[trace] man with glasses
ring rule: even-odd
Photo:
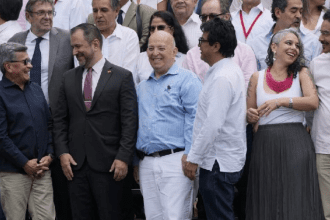
[[[54,10],[53,0],[29,0],[26,6],[26,17],[31,25],[30,29],[26,31],[18,33],[11,38],[8,42],[15,42],[20,43],[26,46],[28,55],[32,58],[32,65],[33,67],[30,72],[31,81],[35,82],[40,85],[44,93],[46,99],[51,109],[57,104],[58,96],[63,74],[74,67],[72,51],[70,43],[70,35],[68,31],[53,27],[53,18],[56,14]],[[71,219],[71,215],[69,199],[67,185],[67,181],[63,173],[58,159],[55,159],[52,165],[52,176],[54,188],[54,197],[55,201],[57,218],[61,220]]]
[[[1,143],[0,148],[0,182],[2,206],[7,219],[24,219],[27,206],[32,219],[55,220],[55,210],[53,200],[53,192],[51,176],[49,166],[52,161],[53,148],[52,139],[52,121],[47,102],[40,86],[30,80],[29,72],[32,68],[31,61],[27,52],[27,47],[17,43],[5,43],[0,45],[0,64],[1,70],[4,74],[2,81],[0,83],[0,110],[1,114],[0,119],[0,139]]]

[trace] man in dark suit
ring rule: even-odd
[[[136,141],[137,125],[137,101],[132,74],[126,70],[110,63],[102,56],[102,35],[95,25],[87,24],[81,24],[71,30],[71,45],[73,49],[73,53],[78,59],[80,66],[65,73],[60,91],[58,103],[54,111],[54,139],[57,156],[60,158],[63,171],[69,182],[69,189],[73,218],[78,220],[103,219],[101,220],[119,219],[121,194],[123,185],[121,180],[127,175],[127,165],[131,162]]]
[[[11,38],[8,42],[15,42],[20,43],[28,47],[27,52],[32,59],[32,63],[33,67],[30,73],[31,77],[31,81],[38,83],[41,87],[44,93],[46,99],[52,111],[53,110],[58,98],[59,90],[61,84],[63,73],[75,67],[74,66],[72,51],[70,43],[70,35],[68,31],[52,27],[53,22],[54,10],[53,0],[29,0],[26,6],[26,18],[31,24],[31,28],[26,31],[18,33]],[[56,210],[56,216],[58,220],[72,220],[67,185],[67,181],[61,169],[59,159],[54,159],[51,168],[54,193],[54,199]]]

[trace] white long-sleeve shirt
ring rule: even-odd
[[[219,163],[221,172],[237,172],[241,170],[245,164],[246,152],[246,96],[243,73],[237,64],[230,58],[224,58],[213,65],[208,71],[205,77],[203,88],[199,96],[199,100],[194,124],[193,135],[193,141],[191,149],[188,155],[187,161],[200,165],[201,168],[211,171],[216,159]]]

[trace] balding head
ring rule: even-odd
[[[172,35],[164,31],[157,31],[157,32],[151,35],[149,39],[149,42],[147,52],[149,59],[149,61],[151,65],[155,71],[155,76],[158,78],[162,75],[168,72],[169,69],[171,68],[175,61],[175,57],[177,53],[178,50],[175,45],[175,41]]]

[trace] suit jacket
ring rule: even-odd
[[[63,73],[73,68],[74,68],[74,64],[72,52],[72,48],[70,42],[70,35],[68,31],[61,29],[53,27],[50,31],[49,55],[48,74],[48,85],[49,103],[52,110],[56,104],[58,98],[59,90],[62,80]],[[25,45],[27,36],[29,31],[24,31],[16,34],[11,38],[10,38],[8,42],[13,42],[20,43]]]
[[[140,47],[146,42],[148,34],[149,34],[149,27],[150,19],[153,14],[153,13],[157,11],[151,7],[147,6],[149,5],[140,4],[140,14],[142,21],[142,37],[139,42]],[[137,4],[133,2],[131,2],[131,4],[126,14],[122,25],[128,27],[132,29],[137,33],[137,25],[136,16]],[[93,14],[88,15],[88,23],[94,24]]]
[[[54,111],[54,124],[53,135],[57,157],[64,153],[70,153],[78,165],[73,167],[74,170],[79,170],[86,159],[90,167],[95,170],[101,172],[109,172],[115,158],[130,164],[133,158],[133,154],[136,142],[138,124],[137,107],[137,99],[132,74],[127,70],[112,64],[106,61],[96,88],[94,94],[90,110],[87,112],[84,104],[82,90],[82,79],[84,68],[80,66],[65,73],[61,87],[59,97],[59,101]]]

